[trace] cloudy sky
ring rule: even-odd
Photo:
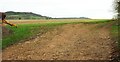
[[[12,11],[21,12],[31,12],[40,14],[45,16],[56,17],[87,17],[96,19],[97,18],[112,18],[113,16],[113,8],[112,3],[113,5],[113,0],[0,0],[0,12]]]

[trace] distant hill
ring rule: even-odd
[[[65,17],[61,18],[54,18],[46,16],[42,16],[42,15],[30,12],[20,12],[8,11],[9,12],[5,12],[7,16],[6,19],[20,20],[25,19],[91,19],[87,17],[69,17],[63,18]]]
[[[5,12],[7,16],[6,19],[20,19],[18,20],[23,19],[48,19],[52,17],[50,17],[44,16],[30,12],[19,12],[7,11],[9,12]]]
[[[78,17],[81,19],[89,19],[91,18],[85,17]]]

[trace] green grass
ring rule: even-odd
[[[20,26],[18,28],[7,26],[7,28],[11,29],[13,31],[12,34],[7,36],[3,37],[2,42],[2,48],[4,48],[17,42],[21,40],[27,39],[32,36],[34,36],[38,33],[40,33],[38,32],[44,33],[54,28],[55,27],[65,24],[66,23],[48,23],[44,24],[21,24],[17,25]]]
[[[118,31],[120,31],[117,29],[120,29],[120,26],[116,25],[113,25],[112,28],[111,32],[114,40],[116,40],[118,44],[118,48],[120,49],[120,39],[119,41],[120,36]]]
[[[13,31],[11,35],[6,35],[8,36],[3,37],[2,42],[2,47],[3,49],[9,46],[22,40],[29,39],[31,37],[35,37],[37,33],[44,33],[50,30],[56,28],[54,27],[60,26],[66,24],[72,24],[81,23],[85,23],[87,22],[47,22],[49,23],[45,23],[39,24],[41,23],[35,24],[20,24],[19,23],[18,28],[7,26],[9,25],[6,26],[7,28],[12,30]],[[99,23],[103,22],[101,23],[107,22],[109,21],[105,20],[100,21],[102,20],[94,21],[95,20],[88,22],[87,23]]]

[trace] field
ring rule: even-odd
[[[14,34],[13,34],[6,36],[3,37],[3,45],[2,43],[3,47],[4,48],[10,45],[10,44],[14,44],[14,43],[24,39],[26,39],[32,36],[36,36],[34,35],[40,32],[46,32],[51,29],[55,27],[61,25],[66,24],[70,23],[68,24],[73,23],[71,24],[76,23],[83,23],[81,22],[86,23],[84,22],[89,23],[87,22],[91,23],[89,22],[95,23],[108,22],[108,20],[92,20],[78,19],[62,19],[58,20],[55,19],[51,20],[13,20],[15,21],[9,20],[9,22],[19,25],[18,26],[18,28],[7,26],[8,29],[12,29],[13,32],[14,30]]]
[[[18,28],[8,26],[8,25],[6,26],[7,28],[12,30],[13,31],[12,33],[8,35],[3,37],[3,41],[2,45],[3,51],[3,60],[13,60],[11,59],[20,60],[111,60],[113,51],[115,50],[113,48],[115,40],[112,39],[118,37],[116,36],[118,32],[117,31],[117,26],[112,23],[115,21],[97,19],[95,20],[89,19],[91,20],[85,19],[50,19],[48,20],[16,20],[14,21],[10,20],[8,21],[18,25]]]

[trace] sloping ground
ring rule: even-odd
[[[38,34],[37,38],[17,44],[11,46],[3,50],[3,60],[36,60],[90,60],[88,59],[95,60],[110,60],[110,59],[112,55],[112,42],[113,42],[110,37],[109,32],[109,28],[107,27],[103,27],[98,24],[84,24],[80,23],[82,24],[68,24],[57,28],[44,34],[40,36]],[[98,26],[100,27],[97,27]]]

